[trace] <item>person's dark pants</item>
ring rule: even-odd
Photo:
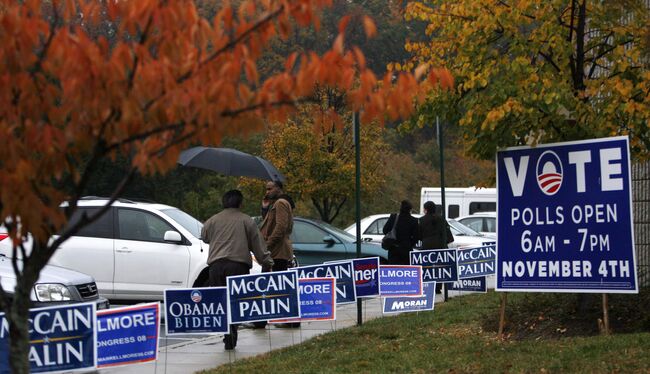
[[[248,264],[223,259],[219,259],[209,265],[209,284],[213,287],[223,287],[227,286],[226,278],[229,276],[249,274],[249,268]],[[237,343],[237,324],[230,324],[230,334],[225,334],[224,339],[225,349],[233,349]]]

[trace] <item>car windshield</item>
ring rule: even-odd
[[[201,232],[203,225],[202,223],[187,213],[181,210],[175,208],[173,209],[166,209],[161,211],[170,217],[184,228],[190,232],[194,237],[199,238],[201,237]]]
[[[458,231],[461,235],[476,236],[483,236],[483,235],[464,225],[453,219],[448,219],[448,222],[450,226]]]
[[[319,222],[320,225],[325,228],[333,232],[343,239],[351,242],[355,242],[357,238],[353,235],[336,227],[324,222]]]

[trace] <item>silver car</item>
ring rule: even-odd
[[[41,271],[39,277],[30,294],[30,298],[32,301],[32,307],[39,307],[86,302],[94,302],[98,310],[103,309],[108,309],[109,303],[107,299],[100,297],[94,280],[91,276],[75,271],[60,267],[50,265],[46,265]],[[11,297],[16,286],[16,278],[12,264],[12,260],[4,255],[0,255],[0,282],[4,290],[9,293],[9,297]],[[22,261],[18,260],[18,266],[22,267]]]

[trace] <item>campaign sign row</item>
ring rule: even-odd
[[[29,320],[30,345],[28,356],[31,372],[65,372],[109,367],[153,361],[157,360],[160,319],[160,308],[159,303],[144,304],[131,307],[119,308],[96,312],[94,303],[84,303],[71,305],[31,309]],[[3,312],[0,316],[0,373],[10,373],[9,332],[9,324]]]
[[[227,287],[171,289],[165,291],[165,311],[167,334],[229,333],[229,324],[258,321],[295,319],[306,320],[335,320],[337,304],[351,303],[362,297],[383,296],[384,313],[433,310],[436,281],[452,281],[438,275],[447,275],[447,271],[438,272],[452,263],[455,269],[457,258],[464,258],[471,262],[488,256],[489,250],[480,249],[456,256],[456,251],[420,251],[412,254],[412,259],[417,265],[379,265],[379,258],[370,258],[295,268],[289,271],[227,277]],[[83,370],[147,362],[157,360],[161,306],[155,303],[98,311],[93,303],[30,309],[30,344],[29,359],[32,372],[49,372]],[[0,372],[9,372],[9,326],[4,314],[0,314]],[[458,269],[450,272],[458,275]]]

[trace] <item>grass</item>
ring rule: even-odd
[[[216,368],[203,373],[249,373],[253,372],[306,373],[410,372],[415,373],[447,372],[452,373],[497,372],[575,372],[579,373],[650,372],[650,292],[646,289],[639,295],[610,295],[610,319],[614,334],[609,336],[599,335],[598,320],[602,315],[599,295],[545,294],[508,294],[506,336],[503,340],[497,339],[498,315],[501,295],[493,292],[450,299],[448,303],[439,303],[433,312],[404,314],[370,321],[359,327],[354,327],[319,336],[301,344]]]

